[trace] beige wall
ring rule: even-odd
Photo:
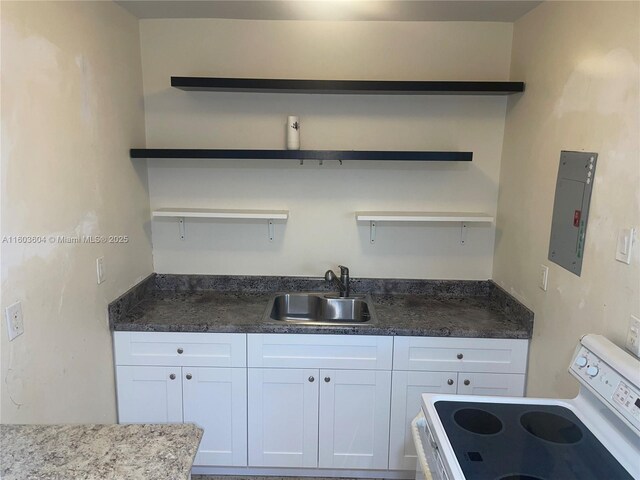
[[[593,332],[602,334],[623,346],[630,314],[640,314],[640,244],[636,241],[632,264],[626,265],[615,260],[617,232],[620,228],[640,227],[639,86],[640,4],[636,2],[546,2],[514,24],[511,78],[527,81],[527,89],[522,98],[509,100],[501,173],[494,269],[494,278],[536,312],[529,371],[528,396],[569,396],[577,392],[577,385],[566,372],[576,342],[582,334]],[[560,150],[594,151],[599,153],[597,170],[592,197],[582,274],[580,278],[547,260],[553,200]],[[548,292],[537,287],[540,264],[550,265]]]
[[[130,161],[127,148],[145,143],[142,101],[138,21],[112,2],[1,2],[2,79],[2,236],[27,235],[129,235],[129,244],[77,245],[45,243],[37,246],[2,243],[1,418],[3,423],[115,422],[115,398],[111,343],[106,314],[106,303],[152,271],[146,167],[144,163]],[[9,343],[4,320],[4,307],[20,299],[22,303],[26,333]],[[105,256],[107,281],[97,286],[95,261],[98,256]]]
[[[154,266],[157,272],[234,274],[319,275],[341,261],[351,267],[353,276],[486,279],[492,276],[494,228],[490,225],[471,227],[467,244],[460,246],[460,225],[379,225],[376,245],[370,245],[368,224],[357,225],[353,213],[358,210],[473,211],[495,214],[506,102],[506,97],[292,95],[186,92],[169,87],[170,75],[352,79],[501,80],[509,77],[512,24],[500,23],[428,22],[309,22],[171,19],[141,21],[141,36],[147,142],[150,148],[283,148],[286,115],[300,115],[302,149],[458,150],[475,152],[472,164],[345,163],[341,168],[336,162],[298,164],[294,162],[148,160],[151,208],[180,207],[289,209],[290,221],[276,225],[276,241],[268,243],[266,222],[243,223],[233,222],[187,221],[187,240],[180,241],[175,220],[153,221]]]

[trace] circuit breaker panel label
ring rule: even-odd
[[[561,151],[555,194],[548,259],[579,276],[581,273],[591,195],[596,168],[597,153]]]

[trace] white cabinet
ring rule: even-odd
[[[117,366],[116,370],[118,394],[117,398],[119,423],[182,423],[182,382],[181,367],[127,366]]]
[[[392,381],[390,446],[389,455],[389,468],[393,470],[406,470],[415,469],[416,461],[416,453],[411,431],[410,422],[421,409],[421,394],[428,393],[455,394],[457,386],[457,374],[449,372],[394,371]]]
[[[528,346],[528,340],[418,337],[395,337],[394,342],[394,354],[391,416],[389,469],[404,470],[415,468],[416,454],[410,431],[410,423],[421,407],[421,393],[427,393],[520,396],[524,395]]]
[[[247,377],[245,349],[246,336],[241,334],[161,333],[149,332],[114,332],[118,412],[119,423],[195,423],[205,431],[193,465],[205,466],[247,466]],[[208,365],[241,365],[242,368],[212,367]]]
[[[247,436],[247,371],[243,368],[183,367],[183,422],[194,423],[205,430],[194,463],[198,465],[247,466]]]
[[[319,468],[376,469],[388,469],[389,422],[391,382],[391,372],[370,370],[329,370],[321,369],[320,374],[319,449]]]
[[[421,393],[523,396],[528,348],[527,340],[337,335],[114,332],[118,401],[118,414],[120,423],[195,423],[205,430],[194,464],[203,467],[314,468],[337,472],[341,470],[414,470],[416,458],[409,424],[420,409]]]
[[[308,369],[271,369],[249,368],[249,426],[249,465],[258,467],[295,467],[343,469],[388,469],[389,414],[390,410],[391,371]]]
[[[249,388],[248,404],[249,430],[248,454],[250,466],[277,467],[317,467],[318,427],[318,369],[265,369],[249,368],[248,384]]]
[[[331,469],[388,469],[389,426],[393,338],[384,336],[259,334],[248,334],[249,395],[249,465],[259,467],[313,467]]]

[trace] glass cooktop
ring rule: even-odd
[[[570,410],[560,406],[520,404],[438,401],[435,407],[464,474],[467,480],[604,480],[633,480],[631,476],[598,440]]]

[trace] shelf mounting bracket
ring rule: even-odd
[[[370,243],[373,244],[375,243],[376,237],[376,222],[374,221],[370,221]]]
[[[460,241],[460,245],[465,245],[467,238],[467,233],[468,227],[466,222],[461,222]]]
[[[185,222],[184,217],[179,217],[178,219],[179,233],[180,239],[184,241],[185,239]]]
[[[268,232],[269,242],[273,242],[274,238],[274,224],[273,219],[269,219],[268,222]]]

